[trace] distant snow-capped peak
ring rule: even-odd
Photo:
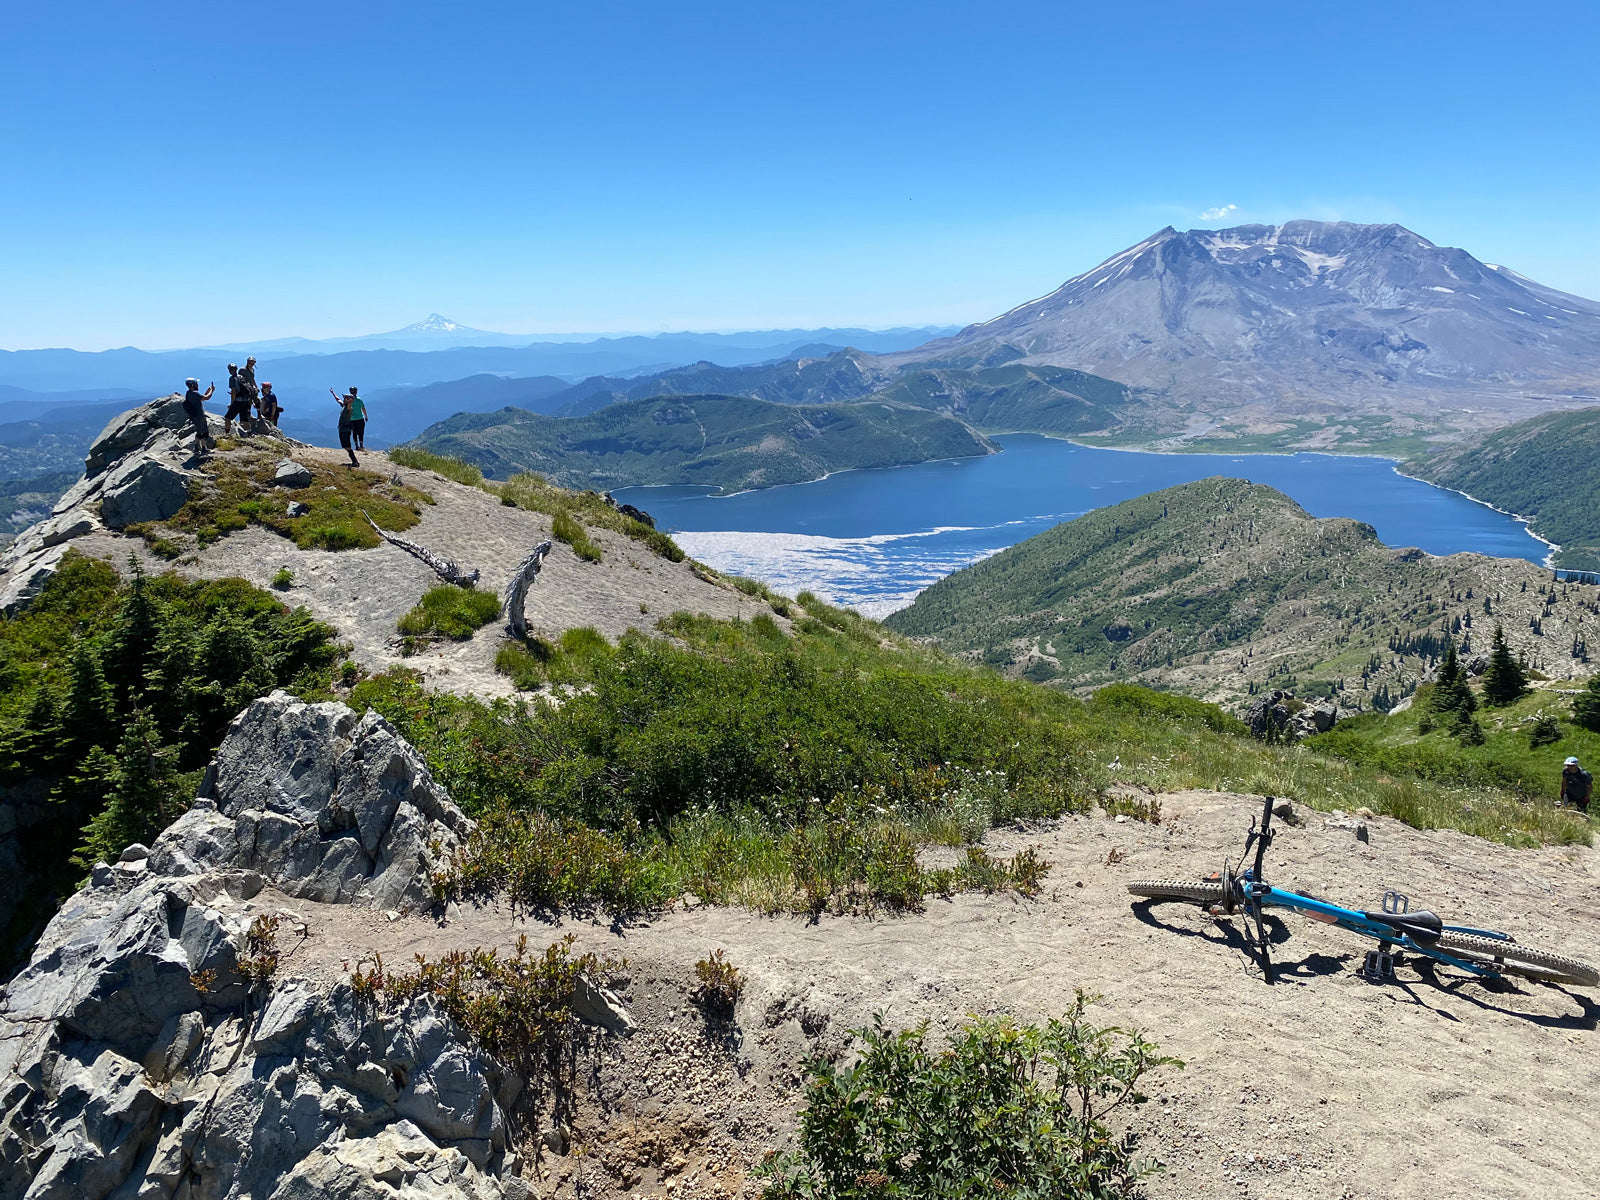
[[[464,328],[457,323],[437,313],[432,313],[424,320],[407,327],[403,332],[436,333],[452,333]]]

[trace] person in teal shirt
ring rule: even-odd
[[[330,387],[330,393],[340,406],[338,429],[340,446],[350,456],[350,466],[355,467],[360,466],[351,443],[355,440],[357,426],[355,416],[358,406],[361,413],[360,428],[364,435],[365,417],[365,409],[357,394],[355,387],[351,387],[347,395],[341,396]]]

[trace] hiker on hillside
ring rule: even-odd
[[[367,419],[367,413],[365,401],[358,397],[356,386],[352,385],[349,389],[349,394],[351,398],[351,422],[352,436],[355,448],[365,451],[364,436]]]
[[[273,428],[277,428],[282,411],[282,406],[273,390],[273,384],[269,381],[263,381],[260,386],[260,395],[257,401],[257,408],[258,416]]]
[[[196,448],[198,453],[204,453],[215,447],[210,437],[208,424],[204,410],[204,402],[214,396],[215,386],[213,381],[203,394],[199,391],[197,378],[186,379],[186,392],[183,402],[183,410],[196,431]]]
[[[240,433],[245,432],[245,424],[248,420],[254,396],[241,376],[237,364],[228,363],[229,379],[228,384],[230,400],[224,419],[225,436],[233,433],[233,423],[236,418],[240,421]]]
[[[330,387],[330,392],[340,406],[339,425],[338,424],[340,446],[349,454],[351,467],[356,467],[360,465],[352,446],[353,430],[353,409],[359,399],[353,386],[345,396],[341,396]]]
[[[1577,757],[1568,757],[1565,761],[1562,775],[1560,799],[1587,816],[1593,785],[1593,776],[1581,768]]]

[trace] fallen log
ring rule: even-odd
[[[377,526],[363,509],[363,515],[380,538],[399,548],[428,565],[444,582],[466,588],[474,587],[480,578],[480,572],[476,569],[463,572],[453,560],[437,555],[420,545],[390,533]]]

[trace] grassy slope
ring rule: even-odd
[[[1118,679],[1177,689],[1221,701],[1240,699],[1255,687],[1343,683],[1348,703],[1384,688],[1396,700],[1417,686],[1448,635],[1469,636],[1475,654],[1499,620],[1513,645],[1551,675],[1588,674],[1588,668],[1571,653],[1578,634],[1600,630],[1600,611],[1591,588],[1563,587],[1547,593],[1548,574],[1529,563],[1467,555],[1438,558],[1383,547],[1370,527],[1344,519],[1315,520],[1278,491],[1243,481],[1213,478],[1140,497],[1063,524],[936,583],[887,622],[891,628],[1034,679],[1084,687]],[[1431,635],[1435,645],[1390,650],[1392,641]]]
[[[991,447],[963,423],[941,415],[876,403],[794,407],[744,397],[699,395],[626,402],[582,417],[552,418],[511,408],[488,414],[463,414],[429,428],[417,441],[428,450],[465,459],[497,478],[520,472],[536,473],[567,486],[597,488],[643,484],[702,484],[732,490],[806,481],[836,470],[886,466],[988,453]]]
[[[1583,570],[1600,570],[1600,407],[1538,417],[1494,432],[1465,447],[1451,449],[1408,465],[1408,472],[1439,485],[1459,490],[1498,507],[1530,518],[1533,530],[1562,547],[1556,561],[1559,566]]]
[[[1451,720],[1428,713],[1427,691],[1407,711],[1390,715],[1368,714],[1342,722],[1328,733],[1309,740],[1306,745],[1320,754],[1337,756],[1374,771],[1388,771],[1426,779],[1491,786],[1552,800],[1558,797],[1563,759],[1572,754],[1588,765],[1600,760],[1600,735],[1571,724],[1571,698],[1542,688],[1503,708],[1480,708],[1475,715],[1486,739],[1481,746],[1463,745],[1450,731]],[[1561,733],[1560,740],[1534,748],[1529,737],[1534,723],[1540,717],[1556,718]]]
[[[944,880],[919,873],[912,853],[920,844],[971,845],[992,823],[1103,807],[1148,819],[1150,808],[1108,795],[1110,785],[1136,783],[1160,790],[1202,787],[1287,796],[1321,809],[1367,807],[1426,828],[1444,826],[1519,844],[1589,840],[1588,823],[1490,780],[1473,783],[1444,770],[1428,773],[1251,740],[1238,722],[1203,702],[1129,687],[1103,688],[1090,702],[962,664],[886,633],[880,626],[806,597],[787,636],[771,619],[726,623],[679,613],[660,622],[673,641],[630,634],[620,645],[584,647],[576,688],[555,699],[493,706],[425,692],[399,673],[361,683],[353,699],[378,709],[424,752],[434,773],[485,826],[456,880],[461,887],[506,887],[534,906],[650,907],[690,891],[706,899],[764,909],[914,907],[929,890],[986,885],[993,863]]]

